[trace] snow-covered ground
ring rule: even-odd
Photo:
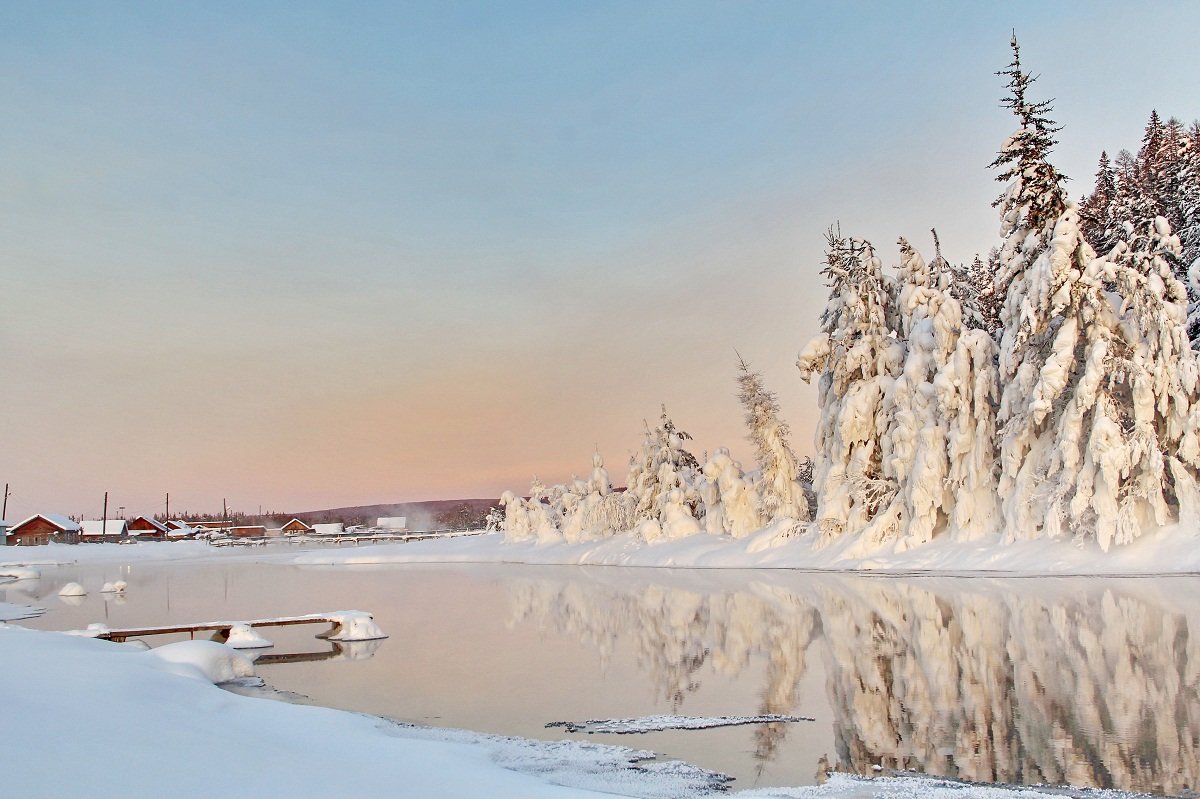
[[[577,722],[564,721],[547,723],[546,728],[561,727],[568,732],[628,734],[642,734],[667,730],[700,730],[720,727],[758,724],[815,721],[812,717],[774,714],[748,716],[697,716],[661,715],[624,719],[595,719]]]
[[[630,533],[595,541],[572,544],[562,543],[506,542],[502,533],[466,538],[304,552],[293,557],[301,565],[470,562],[696,568],[787,568],[905,573],[909,572],[1116,575],[1200,573],[1200,549],[1195,546],[1195,532],[1177,525],[1150,533],[1131,544],[1105,553],[1093,542],[1030,540],[1001,544],[998,535],[969,543],[935,540],[923,546],[899,553],[889,546],[860,558],[846,553],[854,542],[817,547],[817,536],[802,536],[762,548],[775,534],[769,530],[744,539],[700,534],[677,540],[645,541]]]

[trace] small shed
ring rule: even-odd
[[[33,545],[46,544],[52,542],[74,544],[79,542],[81,526],[77,523],[64,516],[53,514],[36,514],[9,528],[5,541],[8,545]]]
[[[136,537],[141,540],[161,540],[166,537],[168,530],[167,526],[153,517],[141,515],[128,522],[128,529],[130,537]]]
[[[407,530],[406,517],[379,517],[377,523],[377,527],[390,532],[402,532]]]
[[[107,520],[85,520],[81,522],[80,541],[87,543],[114,543],[128,537],[128,522],[123,519],[109,519]]]
[[[319,535],[341,535],[344,531],[344,524],[340,522],[336,523],[327,523],[313,524],[312,529],[313,533]]]
[[[281,531],[283,535],[299,535],[311,533],[313,528],[297,518],[293,518],[281,527]]]
[[[201,531],[197,528],[193,527],[185,521],[181,520],[168,520],[165,524],[167,528],[167,538],[171,540],[194,539]]]

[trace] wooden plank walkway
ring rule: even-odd
[[[118,642],[122,642],[132,637],[187,633],[194,639],[196,632],[209,631],[220,631],[227,635],[233,626],[242,625],[253,627],[267,627],[309,624],[331,624],[330,630],[316,637],[324,637],[335,632],[341,625],[341,618],[351,612],[339,612],[250,620],[219,621],[124,628],[110,628],[102,626],[89,628],[88,633],[94,637]]]

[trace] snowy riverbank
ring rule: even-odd
[[[1130,544],[1103,553],[1096,542],[1042,539],[1005,543],[996,535],[969,542],[940,539],[903,552],[890,544],[864,555],[854,552],[855,541],[835,542],[822,547],[812,534],[780,541],[770,528],[743,539],[699,534],[682,539],[647,542],[631,533],[576,544],[505,541],[502,533],[375,545],[305,546],[284,543],[250,547],[214,547],[204,542],[144,543],[129,545],[50,545],[0,550],[0,583],[6,577],[32,576],[43,568],[75,564],[201,561],[223,559],[315,565],[433,563],[512,563],[542,565],[593,565],[672,568],[803,569],[900,573],[1059,575],[1130,575],[1200,573],[1200,549],[1195,546],[1197,532],[1180,524],[1149,533]]]
[[[1200,553],[1193,530],[1178,526],[1151,532],[1131,544],[1104,553],[1095,542],[1050,541],[1045,539],[1004,544],[997,535],[969,543],[940,540],[900,553],[891,545],[861,557],[848,553],[854,542],[818,547],[815,535],[777,541],[770,529],[741,540],[701,534],[682,539],[647,543],[631,533],[579,544],[506,542],[501,533],[465,538],[306,552],[295,556],[292,562],[309,565],[406,563],[505,563],[690,568],[785,568],[894,573],[991,573],[1063,575],[1124,575],[1200,573]]]

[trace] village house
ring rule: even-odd
[[[74,544],[79,542],[80,525],[66,517],[53,514],[36,514],[8,529],[8,533],[4,538],[6,545],[23,546],[46,544],[52,542]]]
[[[135,537],[141,540],[162,540],[166,538],[168,530],[167,526],[151,516],[142,515],[128,522],[128,529],[130,537]]]
[[[266,537],[267,533],[266,527],[262,525],[246,525],[227,528],[223,531],[232,537],[238,538],[261,537]]]
[[[82,543],[116,543],[128,537],[128,522],[123,519],[109,519],[107,520],[85,520],[80,523],[81,529],[79,538]]]
[[[341,535],[344,531],[344,524],[340,522],[335,523],[319,523],[312,526],[313,533],[317,535]]]
[[[283,535],[298,535],[307,534],[312,532],[312,528],[301,520],[293,518],[279,529]]]

